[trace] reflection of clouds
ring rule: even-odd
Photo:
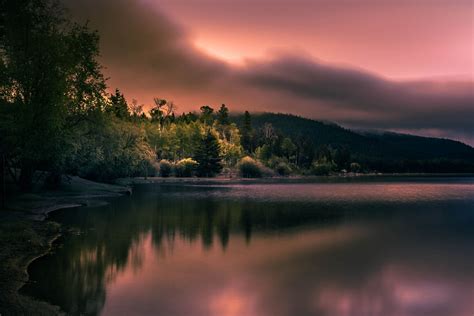
[[[410,182],[405,189],[397,183],[380,183],[367,188],[364,183],[323,185],[326,192],[320,192],[320,184],[302,186],[286,184],[259,186],[225,186],[226,189],[193,187],[160,187],[158,200],[156,192],[140,195],[139,189],[134,199],[118,201],[103,209],[82,209],[67,213],[68,218],[75,214],[74,223],[93,223],[95,228],[74,239],[42,266],[41,292],[52,296],[48,300],[65,308],[69,312],[114,315],[202,315],[284,316],[288,315],[349,316],[388,316],[472,316],[474,309],[474,255],[471,250],[474,240],[472,204],[472,188],[463,189],[465,182],[432,186],[417,184],[417,190]],[[420,203],[391,203],[373,202],[380,195],[404,202],[418,195]],[[234,200],[228,198],[232,190],[241,191],[234,194],[255,198]],[[305,196],[310,200],[303,203],[291,201],[290,195]],[[334,194],[341,198],[333,203],[324,203]],[[189,199],[188,191],[197,192],[199,198]],[[353,197],[359,195],[361,203],[354,203]],[[252,232],[252,241],[248,240],[247,230]],[[57,293],[58,284],[64,289]],[[438,202],[443,195],[447,201]],[[214,197],[212,191],[220,193]]]
[[[454,284],[439,275],[433,275],[427,266],[428,271],[410,271],[408,267],[397,268],[388,266],[380,272],[367,277],[366,282],[357,288],[348,288],[343,285],[326,287],[316,290],[315,299],[315,308],[319,315],[336,315],[341,316],[364,315],[407,316],[427,315],[434,316],[471,316],[474,309],[472,284]]]
[[[249,246],[242,235],[231,235],[232,241],[225,252],[218,246],[207,248],[198,243],[176,238],[172,255],[164,256],[149,237],[140,239],[146,244],[140,248],[145,251],[142,269],[135,272],[130,264],[107,289],[108,299],[102,314],[113,315],[120,311],[134,310],[139,314],[160,310],[166,315],[212,315],[281,316],[285,315],[358,316],[417,316],[421,315],[440,316],[471,316],[474,306],[471,300],[474,293],[474,275],[466,275],[463,267],[473,261],[471,257],[464,257],[464,262],[456,266],[463,258],[452,255],[448,243],[430,244],[409,230],[400,240],[392,241],[393,233],[386,227],[356,226],[345,225],[338,228],[330,228],[277,235],[257,234]],[[436,262],[425,261],[436,251],[444,253]],[[412,241],[411,247],[406,247],[405,240]]]
[[[239,316],[244,315],[248,316],[259,315],[255,309],[255,301],[253,297],[248,295],[248,293],[237,288],[234,288],[230,288],[221,290],[219,294],[215,297],[210,299],[209,305],[210,309],[210,315],[215,316]]]

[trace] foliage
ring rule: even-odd
[[[336,166],[333,161],[329,162],[322,160],[324,161],[318,161],[312,164],[311,173],[318,176],[322,176],[329,175],[336,167]]]
[[[207,177],[211,177],[216,175],[222,170],[222,166],[220,152],[220,148],[218,140],[209,128],[206,133],[202,138],[200,143],[196,151],[194,158],[198,163],[197,172],[197,176]]]
[[[109,95],[99,60],[99,36],[86,26],[68,22],[63,9],[56,0],[20,0],[16,1],[1,1],[0,32],[0,152],[5,157],[6,169],[22,190],[29,190],[33,183],[33,176],[42,170],[48,174],[47,185],[57,186],[65,173],[102,181],[111,181],[120,177],[155,175],[158,169],[162,176],[170,176],[173,168],[177,176],[215,176],[224,168],[235,171],[236,164],[243,176],[255,176],[269,174],[268,166],[282,176],[296,171],[321,175],[344,170],[359,172],[363,169],[385,172],[474,172],[474,148],[455,141],[389,133],[356,133],[336,125],[289,115],[267,113],[253,116],[247,110],[243,115],[232,116],[224,103],[217,112],[209,105],[202,106],[199,112],[184,113],[177,116],[174,102],[155,97],[153,107],[148,107],[133,100],[130,104],[118,88]]]
[[[253,131],[251,121],[251,116],[249,112],[245,110],[243,121],[242,128],[241,126],[242,132],[242,146],[245,152],[247,153],[251,153],[252,151],[252,137]]]
[[[152,167],[154,156],[153,152],[145,139],[145,134],[143,130],[130,122],[125,122],[111,115],[103,114],[95,119],[95,124],[91,123],[85,123],[81,125],[81,129],[74,140],[74,145],[67,171],[69,173],[78,175],[92,180],[109,181],[121,177],[127,177],[147,174]]]
[[[274,169],[277,173],[278,175],[283,176],[287,176],[291,174],[292,170],[289,165],[285,162],[281,161],[274,167]]]
[[[350,164],[350,171],[355,172],[356,172],[356,173],[361,171],[361,165],[358,163],[354,162]]]
[[[224,103],[223,105],[222,103],[221,107],[218,112],[218,116],[217,121],[218,119],[219,124],[223,125],[227,125],[230,123],[229,120],[229,110]]]
[[[248,156],[242,158],[238,164],[239,173],[241,177],[248,178],[257,178],[262,177],[263,173],[263,167],[259,162]]]
[[[62,10],[55,1],[45,0],[2,1],[0,57],[0,95],[1,103],[9,113],[3,117],[7,119],[2,125],[7,127],[2,141],[6,142],[9,165],[18,167],[21,171],[18,181],[21,188],[26,191],[31,188],[34,171],[40,169],[56,173],[63,172],[72,146],[69,140],[77,123],[92,111],[102,110],[105,85],[100,66],[97,61],[98,53],[98,35],[81,25],[66,23]]]
[[[173,168],[173,167],[172,163],[167,160],[164,159],[160,161],[159,166],[159,173],[161,177],[168,177],[172,174]]]
[[[175,164],[175,175],[178,177],[191,177],[193,176],[198,165],[197,161],[191,158],[186,158],[179,161]]]

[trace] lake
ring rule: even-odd
[[[59,306],[69,314],[102,315],[170,315],[263,316],[298,315],[465,316],[474,316],[474,177],[379,177],[371,178],[226,182],[136,185],[133,195],[112,199],[107,205],[63,210],[53,214],[50,218],[63,224],[68,232],[56,242],[52,253],[37,260],[29,268],[30,277],[34,282],[25,286],[20,292]]]

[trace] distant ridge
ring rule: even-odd
[[[397,161],[442,160],[450,160],[463,165],[470,166],[465,168],[470,172],[474,171],[474,148],[461,142],[453,140],[396,133],[385,131],[355,131],[344,128],[332,122],[324,122],[289,114],[273,113],[252,114],[252,127],[257,130],[269,122],[275,129],[292,138],[305,137],[309,138],[315,146],[327,145],[333,148],[347,147],[356,159],[369,163],[376,164],[382,161],[386,163]],[[239,115],[233,118],[237,123],[241,124],[243,116]]]

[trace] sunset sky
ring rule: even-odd
[[[271,111],[297,114],[317,119],[333,121],[350,128],[383,129],[426,135],[455,138],[474,145],[474,38],[474,9],[472,0],[205,0],[63,0],[70,9],[71,15],[81,21],[89,20],[90,27],[97,29],[101,36],[102,59],[110,88],[120,88],[128,98],[150,105],[154,96],[174,100],[179,112],[195,110],[206,103],[216,107],[225,102],[233,112],[247,110],[252,112]]]

